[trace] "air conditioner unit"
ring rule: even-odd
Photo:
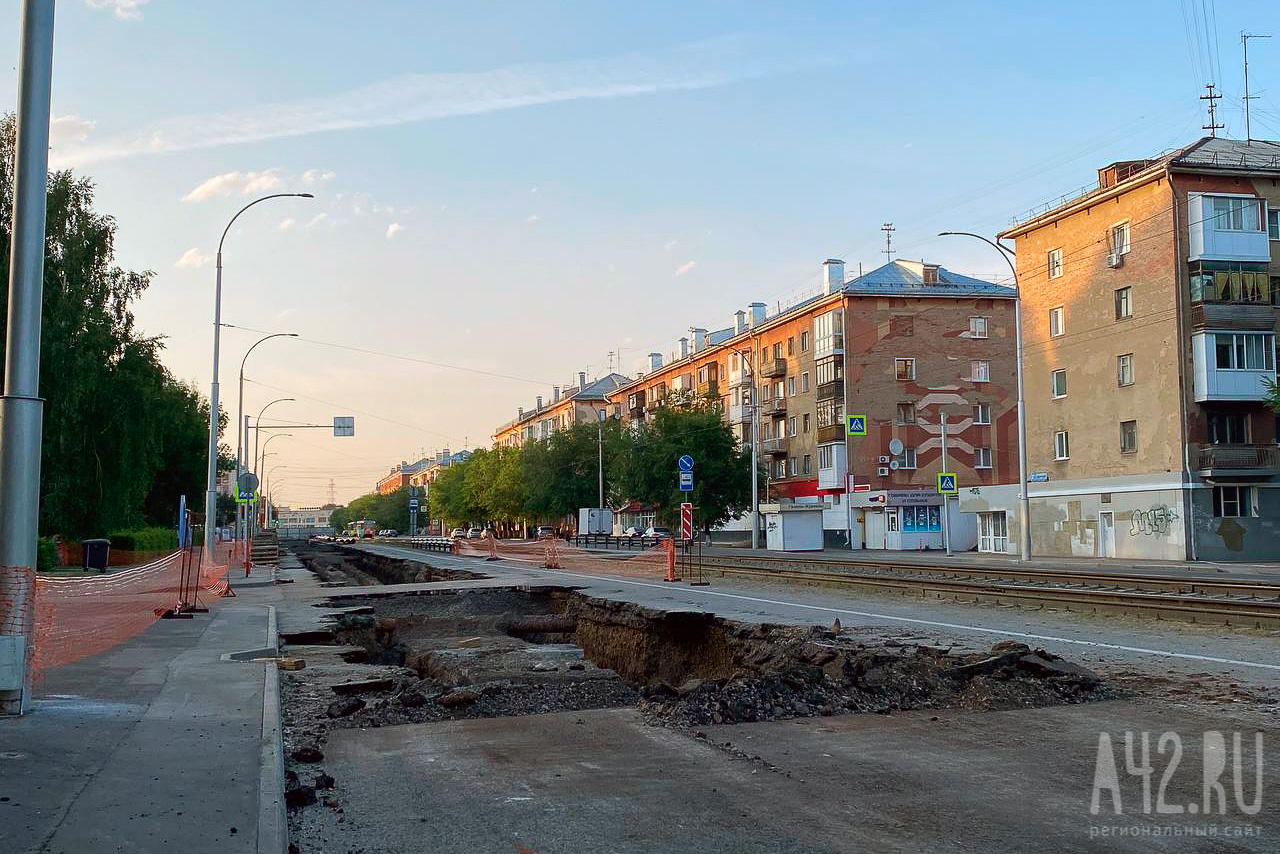
[[[877,468],[877,475],[881,477],[887,477],[890,471],[887,466],[881,466]]]
[[[1117,268],[1121,266],[1123,262],[1123,254],[1113,252],[1108,254],[1106,260],[1107,266],[1113,268]]]
[[[890,461],[890,457],[887,455],[880,455],[878,459],[878,463],[882,465],[887,465]]]

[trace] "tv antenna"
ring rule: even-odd
[[[331,478],[328,485],[329,504],[336,504],[336,490],[334,480]]]
[[[1207,94],[1200,96],[1200,100],[1204,100],[1208,102],[1208,111],[1209,123],[1206,125],[1202,125],[1202,129],[1209,130],[1212,137],[1216,137],[1216,130],[1225,128],[1224,124],[1218,124],[1215,119],[1216,113],[1216,101],[1222,97],[1222,96],[1214,91],[1216,84],[1210,83],[1206,84]]]
[[[1241,32],[1241,38],[1243,46],[1244,68],[1244,93],[1243,97],[1246,126],[1246,145],[1251,142],[1250,108],[1249,101],[1255,99],[1259,96],[1250,96],[1249,91],[1248,62],[1247,43],[1250,38],[1269,38],[1271,34],[1252,34]]]
[[[886,250],[882,250],[886,255],[889,262],[893,261],[892,238],[892,233],[896,230],[894,226],[891,222],[887,222],[882,225],[881,230],[885,233],[886,243]]]

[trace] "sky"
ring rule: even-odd
[[[1101,164],[1153,155],[1202,136],[1204,83],[1217,83],[1226,136],[1243,136],[1240,32],[1263,32],[1275,18],[1270,2],[907,3],[898,5],[740,0],[623,2],[328,0],[60,0],[57,11],[51,163],[95,180],[98,209],[118,219],[117,263],[155,276],[135,311],[141,330],[167,339],[163,359],[177,377],[209,388],[215,251],[225,225],[242,206],[269,193],[313,193],[315,199],[274,198],[244,213],[225,237],[222,345],[221,397],[234,419],[241,358],[267,332],[297,333],[259,346],[245,364],[245,412],[279,398],[264,420],[327,425],[336,414],[356,417],[356,437],[335,439],[326,429],[294,429],[270,446],[277,502],[301,506],[359,496],[394,465],[440,449],[489,446],[494,428],[582,372],[635,374],[651,351],[670,353],[689,327],[724,328],[735,311],[758,299],[774,310],[817,291],[822,260],[843,257],[851,272],[885,263],[883,223],[893,222],[895,254],[987,278],[1008,274],[999,256],[976,241],[935,237],[943,229],[992,234],[1032,207],[1093,182]],[[1249,44],[1254,137],[1280,139],[1279,33]],[[2,0],[3,98],[15,104],[19,1]]]

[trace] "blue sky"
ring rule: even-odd
[[[265,343],[249,361],[248,411],[284,394],[300,398],[272,410],[290,419],[325,422],[334,414],[357,415],[357,439],[336,440],[315,429],[274,443],[282,499],[293,504],[321,501],[332,475],[341,501],[363,492],[390,464],[439,447],[488,444],[492,428],[583,369],[603,374],[611,350],[632,374],[650,350],[668,351],[690,325],[717,328],[752,300],[786,304],[816,288],[821,260],[841,256],[853,268],[883,263],[881,224],[892,220],[901,253],[979,276],[1004,269],[990,249],[932,236],[942,229],[994,232],[1031,206],[1087,183],[1102,163],[1157,153],[1200,136],[1202,87],[1210,73],[1227,97],[1221,113],[1229,135],[1242,135],[1239,31],[1264,31],[1274,15],[1269,3],[1138,2],[1057,4],[882,4],[746,2],[375,2],[191,0],[60,0],[55,63],[53,159],[96,179],[99,208],[119,218],[119,263],[157,274],[137,313],[144,330],[168,336],[167,362],[178,376],[208,385],[213,252],[225,221],[257,192],[314,192],[316,200],[271,200],[245,215],[227,239],[224,316],[229,323],[525,378],[503,379],[295,341]],[[1250,43],[1256,136],[1280,139],[1280,39]],[[223,395],[233,413],[236,372],[252,332],[224,332]],[[6,0],[4,95],[13,104],[18,0]]]

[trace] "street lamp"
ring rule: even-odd
[[[310,193],[283,193],[264,196],[244,206],[231,218],[220,238],[216,258],[215,295],[211,386],[210,399],[209,444],[208,453],[205,536],[206,548],[212,552],[215,540],[217,485],[217,474],[219,391],[219,365],[221,318],[222,272],[222,248],[228,232],[238,217],[251,207],[269,199],[287,197],[314,198]],[[237,423],[238,432],[242,427]]]
[[[261,427],[260,423],[263,415],[268,408],[273,405],[280,402],[295,402],[295,398],[279,398],[269,402],[262,407],[255,421],[257,426],[254,432],[254,449],[253,454],[249,461],[254,464],[253,470],[256,474],[259,470],[257,464],[260,433]],[[247,437],[246,435],[246,451],[247,449]]]
[[[598,508],[602,509],[606,506],[604,504],[603,483],[603,442],[602,438],[603,424],[607,418],[607,410],[601,408],[598,413]]]
[[[270,436],[262,442],[262,453],[258,460],[255,472],[265,472],[265,460],[268,456],[275,455],[277,452],[267,452],[267,447],[273,439],[291,436],[292,434],[277,433]],[[259,484],[259,495],[265,494],[265,476]],[[257,516],[255,509],[255,520]]]
[[[1031,519],[1028,489],[1026,423],[1023,372],[1022,301],[1016,268],[1010,257],[1011,253],[1009,249],[981,235],[968,232],[949,232],[943,232],[938,236],[966,236],[980,240],[999,250],[1002,258],[1007,262],[1013,276],[1015,293],[1016,389],[1017,399],[1016,408],[1019,450],[1019,496],[1021,521],[1020,548],[1020,560],[1027,561],[1031,555]]]
[[[757,439],[757,423],[758,413],[756,407],[756,399],[757,391],[755,386],[754,363],[754,358],[751,362],[751,402],[746,405],[750,408],[751,416],[751,478],[752,488],[751,535],[752,550],[757,549],[759,545],[759,515],[758,484]],[[736,351],[741,360],[742,370],[746,370],[748,361],[745,355],[746,351],[738,349]]]
[[[298,337],[297,333],[275,333],[266,336],[257,341],[247,350],[242,360],[239,373],[239,387],[237,417],[237,448],[236,455],[238,467],[247,469],[245,455],[247,448],[247,428],[245,418],[243,414],[244,390],[244,369],[248,357],[257,346],[268,340],[278,337]],[[238,507],[237,514],[237,538],[248,539],[248,517],[243,507]]]

